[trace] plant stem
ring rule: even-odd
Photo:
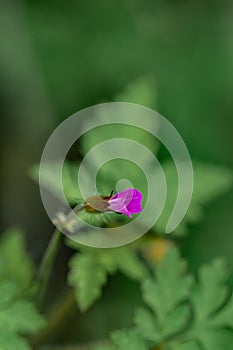
[[[49,243],[42,259],[41,265],[40,265],[38,274],[37,283],[38,302],[40,306],[41,305],[43,300],[45,291],[54,263],[56,257],[59,249],[62,237],[62,234],[57,228],[54,232],[52,237]]]

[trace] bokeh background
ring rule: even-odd
[[[136,81],[143,78],[150,80],[155,98],[155,108],[175,126],[182,136],[194,160],[232,168],[233,130],[233,38],[233,3],[229,0],[218,1],[198,0],[193,1],[175,0],[121,0],[117,1],[63,0],[2,0],[0,6],[1,40],[0,61],[1,141],[1,232],[12,226],[20,226],[25,232],[28,248],[35,261],[39,262],[53,229],[41,203],[38,186],[28,176],[29,168],[39,160],[47,139],[56,126],[71,114],[83,108],[105,101],[112,101]],[[218,256],[225,256],[231,269],[233,264],[232,246],[233,242],[233,190],[220,196],[206,207],[204,220],[190,227],[189,232],[182,245],[182,253],[188,260],[190,269],[195,272],[200,264]],[[61,338],[67,336],[69,327],[72,338],[75,334],[81,340],[104,337],[109,327],[114,328],[122,323],[122,305],[128,304],[129,310],[139,297],[135,284],[118,275],[111,279],[104,296],[85,316],[75,314],[68,323],[68,328],[61,331]],[[50,291],[52,297],[56,290],[61,291],[65,282],[66,263],[71,251],[63,247],[59,255],[53,279],[56,287]],[[130,322],[131,313],[125,312],[123,318],[126,325]],[[80,325],[77,332],[76,317]],[[167,156],[161,151],[161,159]]]

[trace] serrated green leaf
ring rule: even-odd
[[[186,326],[191,314],[189,306],[186,304],[182,304],[175,308],[169,315],[166,319],[164,325],[164,329],[162,330],[162,334],[163,338],[165,338],[177,333],[181,332]]]
[[[14,333],[16,332],[21,333],[32,334],[36,331],[44,326],[45,324],[43,317],[39,315],[32,303],[25,301],[18,300],[14,302],[12,301],[7,307],[3,307],[0,311],[0,332],[5,332],[5,330]]]
[[[128,247],[120,247],[118,248],[110,249],[109,252],[112,256],[115,262],[118,269],[121,273],[134,280],[139,281],[146,277],[148,273],[148,271],[144,264],[139,258],[135,249]]]
[[[193,163],[194,173],[194,188],[191,203],[185,216],[182,222],[173,233],[180,234],[184,234],[187,230],[187,223],[195,223],[201,220],[203,216],[203,207],[209,202],[228,189],[232,184],[233,175],[231,171],[224,167],[195,162]],[[167,162],[163,164],[163,168],[167,182],[167,197],[164,210],[154,228],[160,232],[164,232],[166,225],[171,214],[176,200],[178,188],[178,184],[176,168],[172,162]]]
[[[27,341],[21,337],[11,333],[9,333],[6,331],[5,330],[3,334],[1,331],[0,336],[0,349],[3,350],[31,350],[31,349]]]
[[[152,308],[158,318],[159,322],[164,323],[165,319],[169,314],[178,304],[186,300],[189,294],[191,286],[191,278],[185,274],[186,270],[186,265],[183,260],[179,256],[178,251],[172,247],[162,262],[158,267],[155,273],[156,280],[148,280],[144,283],[143,290],[143,297],[146,304]]]
[[[108,274],[114,273],[117,269],[127,276],[137,281],[143,279],[147,274],[147,270],[143,264],[138,258],[136,250],[130,247],[124,247],[108,249],[95,249],[82,247],[80,253],[74,255],[70,261],[70,270],[68,278],[69,284],[75,288],[77,301],[81,309],[85,310],[90,307],[95,300],[100,297],[103,285],[106,283]],[[68,242],[69,245],[77,249],[79,246],[72,242]],[[92,288],[89,287],[91,284]]]
[[[15,282],[18,286],[19,290],[27,287],[30,285],[34,271],[34,267],[30,258],[26,251],[25,244],[22,232],[18,229],[12,229],[7,231],[1,239],[0,248],[0,280],[3,283],[4,280],[11,281]]]
[[[209,349],[213,350],[217,350],[221,349],[222,350],[232,350],[233,342],[233,334],[231,331],[223,329],[220,329],[216,330],[211,330],[203,332],[201,336],[200,337],[200,342],[203,348],[207,350]]]
[[[204,349],[225,349],[230,349],[229,341],[224,341],[221,335],[224,327],[229,327],[233,328],[233,304],[231,298],[226,304],[226,299],[229,294],[228,287],[225,285],[227,276],[225,262],[219,258],[212,263],[204,266],[199,270],[198,278],[198,282],[192,290],[190,297],[194,315],[190,334],[192,339],[197,340],[202,345]],[[232,348],[233,343],[232,340],[230,343]]]
[[[6,305],[18,294],[18,290],[17,285],[15,282],[9,281],[2,281],[0,287],[0,308]]]
[[[0,286],[0,293],[1,297],[0,308],[0,349],[3,350],[13,349],[24,350],[29,350],[30,348],[26,340],[21,335],[29,335],[33,334],[45,326],[45,321],[43,317],[38,313],[35,307],[32,303],[25,300],[20,300],[16,294],[18,294],[17,288],[14,287],[17,285],[10,283],[6,283]]]
[[[128,331],[116,331],[112,333],[111,338],[114,344],[116,344],[118,350],[148,350],[148,348],[146,345],[146,343],[137,331],[138,330],[130,330]]]
[[[192,291],[191,298],[192,303],[194,308],[194,313],[196,320],[196,322],[200,322],[201,320],[205,320],[224,303],[228,294],[228,289],[225,284],[226,278],[226,267],[224,261],[218,259],[211,264],[201,267],[198,274],[199,282]]]
[[[186,265],[179,255],[177,249],[173,248],[165,255],[162,263],[158,264],[154,272],[154,278],[147,279],[143,284],[143,298],[146,304],[150,308],[142,307],[136,311],[135,322],[136,326],[134,331],[138,338],[138,343],[143,344],[148,349],[185,350],[213,350],[217,349],[230,350],[233,345],[233,334],[227,327],[233,328],[233,295],[227,301],[226,299],[229,294],[226,285],[227,274],[225,265],[223,260],[219,259],[210,264],[203,266],[199,272],[199,277],[192,289],[192,280],[186,270]],[[126,331],[116,332],[116,337],[112,337],[113,344],[119,350],[128,348],[129,333]]]
[[[225,306],[225,307],[220,310],[211,321],[212,326],[225,327],[229,327],[233,329],[233,296],[232,294],[230,299]]]
[[[160,340],[161,336],[158,325],[156,321],[155,317],[150,310],[143,308],[141,308],[137,310],[135,317],[135,322],[137,326],[139,332],[143,338],[149,341],[152,341],[156,343]]]
[[[187,301],[191,286],[191,278],[186,273],[186,265],[179,255],[177,249],[172,248],[165,256],[161,264],[157,266],[154,279],[147,279],[143,285],[143,298],[146,304],[150,307],[154,314],[154,316],[148,312],[142,311],[139,313],[140,317],[136,316],[136,322],[141,332],[147,340],[153,340],[158,343],[174,334],[179,333],[186,325],[190,314],[190,310],[187,303],[181,304],[182,302]]]
[[[87,254],[78,254],[73,257],[70,261],[70,270],[69,274],[68,279],[69,284],[75,288],[75,292],[77,301],[81,309],[84,311],[90,307],[93,302],[101,296],[102,286],[107,282],[108,271],[105,265],[101,262],[96,259],[95,254],[85,253]]]
[[[78,169],[79,169],[78,165],[70,161],[66,160],[63,165],[62,178],[63,191],[64,191],[66,197],[70,204],[75,204],[79,202],[82,197],[79,190],[78,183]],[[60,190],[60,180],[58,177],[58,166],[59,166],[57,162],[53,162],[42,165],[44,166],[40,169],[40,182],[42,186],[50,192],[52,192],[56,197],[58,194],[58,190]],[[39,165],[34,165],[30,170],[30,175],[33,180],[37,183],[39,183]]]
[[[225,265],[223,260],[218,259],[211,264],[205,265],[200,269],[197,281],[192,289],[192,280],[186,270],[186,265],[179,255],[177,249],[173,248],[166,255],[161,264],[158,264],[154,272],[154,277],[146,280],[143,284],[143,298],[146,304],[150,308],[141,308],[136,311],[135,320],[136,327],[133,331],[137,336],[137,342],[148,349],[185,350],[213,350],[217,349],[230,350],[233,344],[233,332],[226,328],[233,328],[233,296],[226,300],[229,294],[226,285],[227,274]],[[113,345],[117,345],[117,350],[121,349],[125,350],[130,343],[134,345],[134,340],[129,337],[130,332],[124,331],[116,332],[112,339]]]

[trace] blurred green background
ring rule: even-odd
[[[229,0],[217,1],[151,0],[87,1],[79,0],[39,0],[3,0],[0,5],[1,41],[0,63],[1,137],[1,231],[16,225],[25,229],[29,250],[38,263],[52,231],[52,226],[42,206],[38,188],[27,175],[29,167],[39,160],[45,144],[50,134],[61,121],[82,108],[105,101],[112,101],[137,80],[146,77],[151,81],[156,99],[155,108],[175,126],[183,138],[193,159],[208,163],[232,167],[233,131],[233,104],[232,100],[233,82],[233,3]],[[232,268],[233,190],[221,196],[205,208],[205,218],[199,223],[191,226],[182,246],[182,254],[187,257],[191,269],[195,271],[200,264],[218,256],[225,256]],[[136,286],[119,275],[111,279],[102,301],[98,302],[81,320],[82,325],[79,329],[79,339],[103,336],[110,323],[112,328],[122,323],[119,308],[120,301],[130,294],[132,303],[138,299]],[[62,248],[56,267],[57,274],[53,277],[57,289],[61,288],[65,281],[66,261],[70,253],[69,248]],[[166,152],[161,151],[160,159],[166,158]]]

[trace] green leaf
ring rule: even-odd
[[[34,270],[31,260],[28,256],[25,247],[22,232],[16,229],[8,230],[1,239],[0,246],[0,349],[3,350],[29,350],[30,348],[27,342],[21,335],[29,335],[33,334],[44,326],[45,324],[44,318],[38,313],[32,302],[25,299],[25,292],[32,282],[32,278]]]
[[[201,267],[199,271],[198,278],[199,283],[195,287],[192,292],[191,299],[194,309],[194,314],[197,322],[202,322],[200,321],[205,320],[224,303],[228,294],[228,288],[225,284],[226,278],[227,276],[225,263],[221,259],[217,259],[211,264]]]
[[[12,302],[7,306],[0,308],[0,332],[5,332],[5,330],[14,333],[21,333],[32,334],[36,331],[44,326],[45,324],[44,320],[42,316],[38,314],[33,304],[27,301],[23,300],[10,301]]]
[[[1,239],[0,246],[0,281],[8,280],[14,281],[18,286],[21,289],[28,287],[30,285],[34,271],[34,267],[30,258],[27,253],[23,236],[22,232],[18,229],[11,229],[5,233]]]
[[[179,255],[177,249],[171,248],[165,256],[161,263],[154,267],[154,277],[146,280],[143,284],[143,296],[146,306],[141,308],[136,311],[135,320],[135,329],[128,331],[113,332],[112,343],[119,350],[124,350],[132,344],[136,347],[136,342],[140,349],[148,349],[185,350],[228,350],[232,349],[233,343],[233,296],[229,296],[229,291],[226,285],[227,270],[223,260],[219,259],[210,264],[204,266],[199,270],[198,277],[194,284],[191,277],[187,274],[186,265]]]
[[[219,311],[212,320],[212,324],[213,326],[224,327],[229,327],[233,329],[233,296],[231,295],[230,299],[227,303],[226,306]]]
[[[153,310],[157,317],[159,322],[163,323],[165,320],[178,305],[182,302],[187,300],[191,287],[192,280],[190,276],[186,275],[186,263],[181,259],[177,250],[173,246],[166,255],[164,259],[155,272],[155,279],[150,279],[146,280],[143,286],[143,297],[146,304]]]
[[[95,259],[94,255],[90,254],[83,255],[81,254],[76,254],[70,261],[70,271],[68,279],[69,284],[75,288],[76,298],[81,309],[84,311],[89,308],[94,301],[99,298],[101,294],[101,290],[102,286],[106,283],[107,277],[107,271],[106,267]]]
[[[0,305],[0,349],[3,350],[14,349],[25,350],[29,350],[29,346],[27,342],[21,335],[29,335],[33,334],[45,326],[45,321],[43,317],[38,313],[34,305],[30,302],[26,300],[16,297],[17,290],[16,285],[14,288],[12,283],[6,283],[0,286],[0,294],[1,298]]]
[[[219,258],[212,263],[204,266],[199,270],[198,277],[198,282],[192,291],[190,298],[192,305],[194,315],[191,327],[191,337],[201,343],[204,349],[228,349],[232,348],[233,342],[233,336],[225,338],[222,335],[224,331],[224,327],[229,327],[233,329],[233,306],[232,297],[227,301],[229,293],[228,287],[226,286],[227,270],[224,261]]]
[[[18,295],[18,289],[16,283],[15,283],[11,281],[2,281],[0,287],[0,308],[5,305],[9,303],[12,299],[13,298]]]
[[[160,339],[160,331],[158,326],[157,321],[151,311],[145,308],[141,308],[136,311],[135,320],[135,322],[139,331],[139,332],[146,340],[155,342],[157,344]]]
[[[175,229],[174,233],[181,234],[187,233],[187,223],[195,223],[199,221],[203,218],[203,206],[214,199],[219,195],[227,190],[232,184],[232,173],[229,169],[218,166],[195,162],[193,163],[194,173],[194,188],[191,203],[183,220],[179,226]],[[164,232],[166,225],[171,214],[176,200],[178,189],[178,185],[177,174],[175,165],[170,161],[163,164],[163,168],[167,182],[167,198],[163,212],[155,226],[155,229],[160,232]]]
[[[11,333],[4,331],[4,333],[1,333],[0,336],[0,349],[3,350],[29,350],[31,349],[27,341],[21,337]]]
[[[119,271],[123,274],[132,279],[136,281],[140,281],[147,276],[148,272],[148,271],[145,265],[139,258],[136,251],[133,247],[127,247],[123,246],[125,247],[121,247],[108,250],[108,252],[112,257]]]
[[[166,254],[164,259],[155,272],[155,278],[151,279],[147,279],[143,285],[143,298],[146,304],[150,307],[153,312],[153,314],[148,310],[142,309],[137,312],[135,321],[140,332],[146,339],[158,343],[172,335],[181,331],[186,325],[190,314],[190,310],[187,303],[181,304],[182,302],[187,301],[191,286],[191,280],[190,276],[186,275],[186,265],[180,257],[177,250],[175,248],[171,248],[171,250]]]
[[[122,350],[148,350],[148,348],[146,345],[146,343],[137,331],[138,330],[131,330],[127,331],[116,331],[112,333],[111,338],[113,342],[117,347],[117,349]]]
[[[155,108],[158,104],[157,91],[157,87],[155,86],[155,82],[149,77],[140,77],[135,81],[127,86],[125,90],[119,94],[115,96],[115,101],[118,102],[129,102],[138,104],[146,106],[151,108]]]
[[[219,349],[224,350],[232,350],[233,342],[233,334],[231,331],[223,329],[219,329],[217,330],[212,330],[204,332],[200,338],[200,342],[202,346],[204,349],[219,350]]]
[[[171,335],[178,333],[183,330],[186,326],[190,317],[191,312],[189,307],[187,304],[183,304],[177,307],[172,311],[170,313],[166,319],[163,326],[164,328],[162,332],[163,338],[167,338]]]
[[[70,261],[70,270],[68,278],[69,284],[75,288],[77,301],[81,309],[85,311],[91,306],[93,302],[101,296],[102,288],[107,280],[108,274],[114,273],[117,269],[132,279],[138,281],[144,278],[147,274],[147,270],[143,264],[139,259],[135,250],[129,247],[124,247],[109,249],[101,249],[85,248],[81,247],[81,252],[73,256]],[[77,248],[77,244],[70,242],[67,243],[71,246]]]
[[[81,196],[78,185],[78,172],[79,166],[71,161],[66,160],[63,165],[62,178],[63,191],[64,191],[66,197],[70,204],[74,204],[79,202],[82,197]],[[60,179],[58,176],[58,170],[59,164],[56,162],[52,162],[44,165],[41,169],[40,178],[40,182],[44,187],[46,189],[51,192],[56,196],[58,195],[58,190],[60,190]],[[35,182],[39,183],[39,165],[34,165],[30,170],[30,176]]]
[[[128,119],[128,114],[126,114],[125,124],[109,124],[109,117],[108,112],[98,116],[98,119],[102,122],[102,126],[93,129],[85,134],[81,139],[81,150],[83,155],[87,154],[94,146],[98,145],[107,140],[118,138],[135,141],[139,144],[149,149],[153,154],[157,154],[159,144],[156,138],[150,133],[138,127],[127,125]],[[131,84],[120,94],[114,98],[116,102],[130,102],[154,108],[157,103],[157,90],[153,81],[147,77],[142,77]],[[120,159],[113,160],[104,165],[105,171],[102,170],[102,181],[98,186],[109,186],[108,182],[112,180],[116,184],[118,177],[121,179],[126,179],[130,181],[134,184],[139,174],[135,170],[136,166],[132,166],[131,161]],[[103,165],[108,157],[109,153],[109,147],[106,146],[106,151],[95,149],[94,155],[91,159],[90,167],[94,165],[96,166],[99,164]],[[135,144],[127,144],[123,141],[118,141],[117,148],[120,157],[128,155],[128,158],[131,159],[130,155],[135,153]],[[144,166],[152,164],[152,158],[149,152],[144,152],[141,147],[140,151],[137,154],[137,160],[142,162]],[[153,118],[148,126],[151,132],[156,131],[158,127]],[[135,121],[137,117],[135,116]]]

